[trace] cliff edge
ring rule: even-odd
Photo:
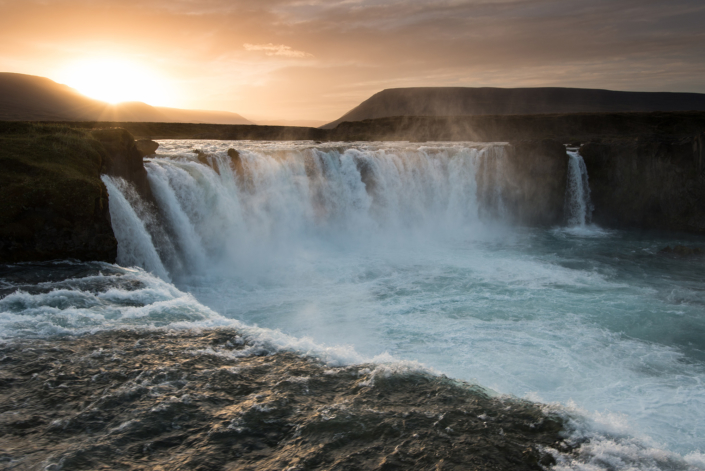
[[[38,261],[60,259],[99,260],[114,262],[117,254],[117,242],[113,234],[108,207],[108,193],[100,178],[101,171],[108,157],[106,150],[100,143],[82,131],[58,126],[7,123],[0,126],[0,239],[0,262]]]
[[[683,231],[705,234],[705,153],[703,149],[705,142],[705,133],[690,137],[676,137],[649,135],[633,139],[616,139],[587,143],[581,147],[580,152],[584,159],[589,175],[592,200],[595,208],[593,218],[596,223],[608,227],[653,229],[673,231]]]
[[[102,173],[123,178],[133,183],[144,200],[149,201],[153,199],[140,153],[132,136],[124,129],[103,129],[90,132],[62,126],[24,123],[0,123],[0,245],[0,262],[41,261],[61,259],[94,260],[116,262],[117,246],[110,219],[107,190],[100,178]]]

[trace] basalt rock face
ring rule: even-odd
[[[249,344],[234,330],[217,330],[201,332],[108,332],[76,338],[18,341],[0,346],[0,456],[15,469],[127,470],[163,469],[180,470],[369,470],[414,469],[539,471],[556,462],[546,449],[571,450],[562,438],[563,420],[547,414],[536,404],[509,398],[492,398],[479,388],[422,373],[398,371],[375,365],[332,367],[292,353],[271,351]]]
[[[0,128],[0,263],[64,259],[115,261],[117,253],[117,242],[113,234],[108,207],[108,194],[100,178],[101,170],[109,156],[100,143],[81,131],[61,127],[9,124]]]
[[[568,158],[565,146],[553,140],[543,140],[539,141],[521,141],[513,143],[508,147],[503,196],[503,204],[515,222],[526,225],[541,226],[560,224],[563,220]]]
[[[537,226],[546,226],[559,224],[563,221],[568,157],[564,146],[556,141],[544,140],[540,141],[518,141],[508,145],[490,147],[479,163],[476,174],[477,194],[481,215],[490,219],[498,217],[520,225]]]
[[[142,157],[144,157],[155,154],[159,146],[157,142],[147,139],[140,139],[135,142],[138,151]]]
[[[703,151],[705,133],[691,138],[680,138],[656,136],[588,143],[581,147],[580,152],[584,159],[589,175],[592,199],[595,209],[592,217],[596,223],[610,227],[625,227],[705,233],[705,161]]]
[[[100,142],[105,149],[108,157],[102,170],[106,174],[124,179],[133,184],[143,200],[153,203],[154,200],[148,180],[146,170],[143,163],[143,156],[138,149],[133,136],[127,131],[121,128],[111,128],[91,131],[91,136]]]

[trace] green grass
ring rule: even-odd
[[[93,218],[97,210],[107,204],[107,193],[100,179],[101,168],[106,155],[104,147],[86,131],[59,125],[7,122],[0,122],[0,236],[17,237],[30,234],[46,222],[46,218],[59,219],[61,223],[70,225]]]

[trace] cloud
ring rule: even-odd
[[[150,65],[184,85],[179,97],[194,108],[215,108],[272,118],[333,120],[383,88],[411,86],[571,86],[633,90],[705,92],[705,4],[704,0],[445,0],[0,0],[0,45],[0,70],[50,76],[65,63],[88,57],[117,57]]]
[[[254,44],[246,43],[242,46],[248,51],[264,51],[267,56],[280,56],[292,58],[303,58],[313,56],[310,54],[305,52],[292,49],[290,46],[282,45],[276,45],[271,43],[267,44]]]

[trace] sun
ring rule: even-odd
[[[168,106],[173,101],[170,93],[167,81],[160,77],[151,69],[132,62],[115,59],[99,59],[76,62],[66,67],[61,73],[60,81],[89,97],[114,104],[129,101],[139,101],[155,106]]]

